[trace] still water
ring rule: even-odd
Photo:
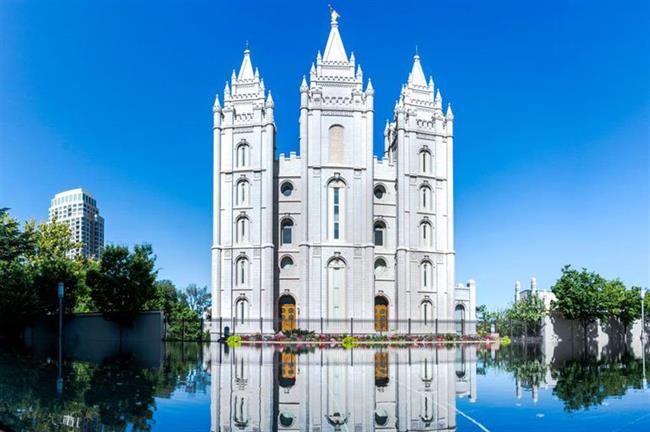
[[[46,346],[32,349],[0,346],[0,430],[17,431],[333,431],[564,431],[650,431],[650,392],[644,389],[645,366],[640,350],[604,351],[588,358],[571,348],[546,354],[539,345],[384,348],[311,348],[242,347],[228,350],[217,344],[207,345],[175,343],[117,350],[85,346],[83,350],[68,350],[59,368],[56,353]]]

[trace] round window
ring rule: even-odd
[[[291,413],[283,412],[279,414],[279,418],[280,424],[284,427],[289,427],[293,424],[294,420],[294,416]]]
[[[286,182],[281,185],[281,193],[286,197],[292,196],[291,195],[293,191],[293,186],[290,182]]]
[[[381,199],[385,196],[386,192],[385,188],[381,185],[379,185],[375,187],[374,192],[374,196],[378,199],[380,200]]]
[[[282,258],[280,264],[281,269],[285,270],[293,267],[294,263],[291,257],[287,256],[286,256]]]
[[[387,425],[388,421],[388,413],[383,409],[376,409],[374,415],[375,413],[375,420],[376,424],[380,426],[384,426]]]

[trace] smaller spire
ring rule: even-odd
[[[389,120],[387,119],[386,118],[385,129],[383,130],[387,131],[389,128]]]
[[[219,111],[221,107],[220,100],[219,101],[219,97],[218,93],[215,97],[215,102],[214,100],[213,108],[216,110],[214,111]]]
[[[350,63],[354,64],[355,62],[355,57],[354,52],[351,52],[350,59]]]
[[[434,87],[434,82],[432,76],[430,76],[429,79],[428,84],[428,86],[432,91]]]
[[[227,81],[224,88],[224,100],[225,98],[230,96],[230,89]]]
[[[234,84],[237,80],[237,76],[235,71],[233,68],[231,76],[231,83]]]
[[[270,108],[272,108],[274,107],[274,103],[271,92],[269,89],[268,95],[266,101],[266,106]]]
[[[434,103],[434,107],[437,111],[441,113],[442,111],[442,99],[441,94],[439,88],[436,92]]]
[[[363,72],[360,64],[357,68],[357,70],[356,75],[357,79],[362,79],[363,75]]]
[[[320,50],[318,50],[317,55],[317,62],[320,62],[322,60],[322,56]]]
[[[259,69],[257,66],[255,69],[255,74],[254,72],[255,79],[259,79]]]
[[[446,117],[448,120],[452,120],[454,119],[454,115],[452,110],[451,103],[448,103],[447,111],[446,113]]]
[[[368,80],[368,85],[366,88],[366,94],[370,94],[373,95],[375,94],[375,89],[372,85],[372,81],[369,77]]]
[[[305,91],[308,89],[307,80],[306,82],[306,77],[307,76],[303,75],[301,84],[300,89],[301,91]]]

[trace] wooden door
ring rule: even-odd
[[[375,331],[380,332],[388,332],[388,306],[384,304],[375,304]]]
[[[285,332],[296,329],[296,304],[285,304],[281,306],[281,331]]]

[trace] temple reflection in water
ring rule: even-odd
[[[476,400],[476,346],[467,346],[447,349],[393,348],[380,350],[370,349],[326,349],[298,354],[276,350],[271,347],[241,347],[224,351],[216,344],[212,344],[212,432],[247,431],[309,431],[313,432],[338,431],[456,431],[456,397],[467,397],[471,400]]]

